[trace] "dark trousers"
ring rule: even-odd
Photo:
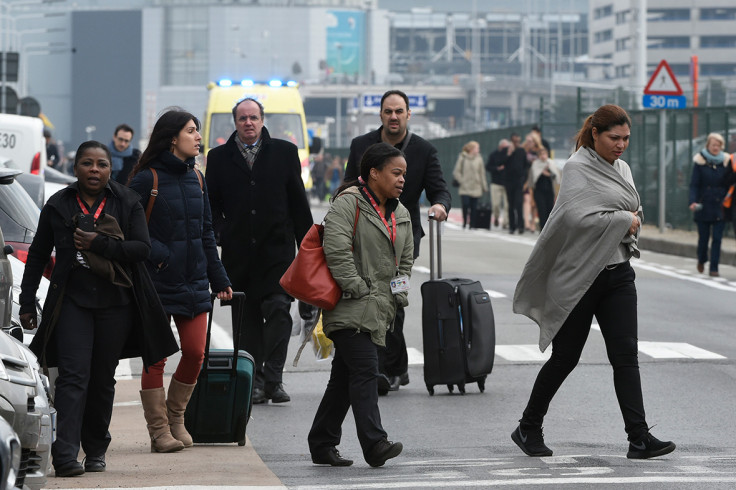
[[[377,347],[378,351],[378,360],[379,372],[388,376],[400,376],[408,371],[408,358],[406,342],[403,333],[403,328],[405,317],[405,311],[403,307],[397,307],[394,322],[393,332],[390,330],[386,332],[386,347]]]
[[[563,382],[577,364],[588,336],[593,316],[597,318],[605,343],[608,357],[613,369],[615,391],[625,424],[625,428],[630,440],[635,440],[647,431],[638,363],[637,326],[637,295],[634,282],[635,274],[629,263],[625,261],[613,270],[604,269],[578,303],[552,341],[552,355],[539,372],[521,422],[523,429],[540,428],[548,410],[550,402]]]
[[[388,436],[382,426],[378,403],[377,380],[378,371],[376,348],[367,332],[357,332],[352,328],[331,333],[330,338],[334,341],[335,352],[329,381],[308,436],[308,442],[311,454],[320,455],[329,448],[340,444],[342,432],[342,424],[349,408],[352,407],[358,437],[364,457],[374,445]]]
[[[711,244],[709,271],[717,272],[720,258],[721,243],[725,227],[725,221],[707,222],[697,221],[698,233],[697,257],[699,263],[704,263],[708,262],[708,243],[710,239],[711,227],[713,231],[713,236]]]
[[[108,431],[112,413],[115,388],[114,376],[121,352],[131,329],[131,305],[109,307],[97,309],[82,308],[69,299],[62,299],[63,303],[55,330],[55,336],[58,354],[58,377],[56,381],[54,405],[57,411],[57,437],[52,447],[53,464],[57,467],[77,460],[80,444],[86,455],[91,456],[104,455],[112,438]]]
[[[523,231],[525,227],[523,212],[523,186],[519,185],[507,184],[506,187],[507,198],[509,207],[508,211],[509,221],[509,231],[512,232],[519,230]]]
[[[246,294],[244,330],[241,335],[240,348],[253,355],[256,369],[255,387],[262,389],[266,388],[271,389],[282,382],[282,373],[286,361],[289,341],[292,327],[292,318],[290,312],[291,298],[285,294],[275,293],[260,299],[249,299]]]
[[[545,225],[554,204],[554,190],[550,187],[545,186],[540,188],[536,188],[534,191],[534,199],[536,204],[539,221],[539,231],[541,231]]]
[[[461,196],[462,205],[463,227],[467,226],[470,227],[475,227],[476,222],[477,218],[477,208],[478,198],[465,195]]]

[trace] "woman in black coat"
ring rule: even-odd
[[[42,209],[36,235],[29,249],[20,295],[20,319],[25,329],[36,328],[36,291],[52,250],[56,248],[56,261],[43,311],[43,320],[30,346],[44,366],[59,366],[55,392],[55,407],[57,411],[57,438],[52,447],[53,463],[57,476],[76,476],[88,471],[105,471],[105,452],[111,439],[108,431],[114,396],[114,374],[120,357],[142,356],[145,367],[179,350],[155,295],[146,270],[137,266],[149,255],[150,245],[144,214],[136,193],[111,180],[111,157],[108,148],[96,141],[82,143],[77,151],[74,166],[77,182],[54,194]],[[84,467],[77,461],[80,444],[86,455]]]
[[[163,385],[163,376],[166,358],[142,374],[140,394],[151,440],[151,452],[173,452],[194,444],[184,425],[184,413],[196,383],[204,357],[208,313],[211,309],[210,284],[220,300],[232,299],[231,285],[217,252],[209,203],[202,176],[194,167],[194,159],[199,153],[201,138],[198,118],[182,110],[169,110],[157,121],[150,137],[149,144],[132,172],[130,187],[141,195],[141,202],[146,208],[152,247],[147,264],[160,299],[168,315],[173,316],[180,338],[182,350],[181,359],[171,379],[167,398]],[[157,195],[151,193],[155,187]]]
[[[720,256],[721,243],[726,223],[723,208],[723,201],[727,191],[724,181],[730,160],[730,155],[722,150],[726,141],[719,133],[711,133],[707,137],[705,147],[693,157],[693,169],[690,183],[689,204],[690,210],[694,212],[693,218],[698,227],[697,264],[697,272],[704,273],[704,263],[708,261],[708,243],[712,235],[710,254],[709,275],[713,277],[719,277],[718,269]]]

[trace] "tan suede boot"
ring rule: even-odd
[[[150,389],[140,390],[141,399],[148,430],[151,438],[151,452],[156,452],[165,453],[178,451],[184,448],[184,444],[172,436],[168,422],[165,398],[164,387]]]
[[[193,441],[191,436],[186,429],[184,425],[184,416],[186,408],[193,391],[196,384],[187,384],[179,382],[172,375],[166,402],[168,419],[172,436],[182,442],[186,448],[193,446]]]

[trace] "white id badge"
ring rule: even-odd
[[[405,275],[400,275],[393,278],[390,282],[391,290],[393,294],[395,294],[406,291],[410,290],[410,280],[409,276]]]

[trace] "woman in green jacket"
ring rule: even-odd
[[[348,410],[352,406],[358,437],[366,462],[373,467],[382,466],[388,459],[398,456],[403,448],[401,443],[388,441],[380,419],[377,388],[378,362],[376,346],[385,346],[386,330],[391,329],[396,307],[408,305],[409,278],[413,262],[413,237],[410,214],[398,199],[403,189],[407,162],[400,150],[385,143],[377,143],[367,149],[361,161],[359,178],[340,187],[325,218],[324,249],[328,267],[344,293],[334,310],[322,312],[325,332],[335,345],[335,353],[329,382],[310,431],[308,440],[313,463],[348,467],[353,461],[341,457],[336,447],[340,443],[341,427]]]

